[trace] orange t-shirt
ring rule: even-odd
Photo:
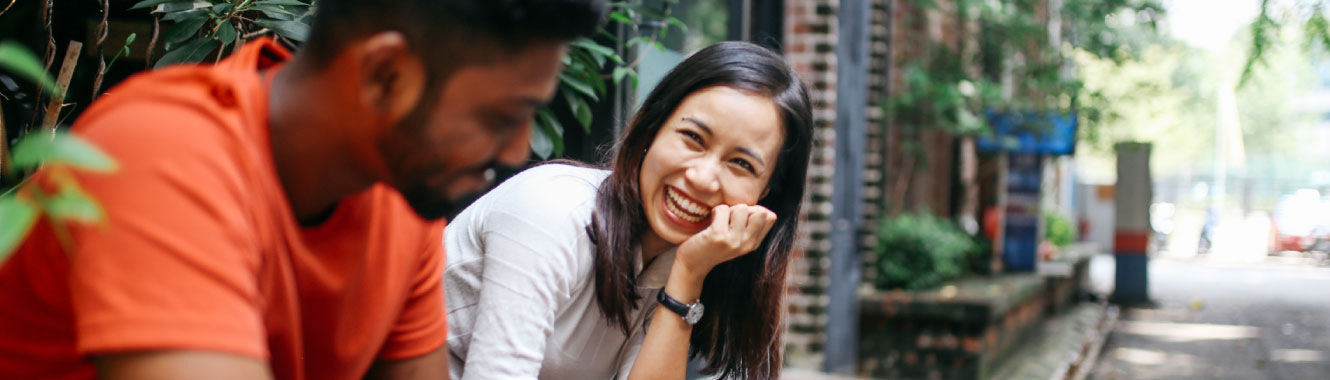
[[[442,223],[420,220],[397,192],[381,184],[343,199],[326,223],[306,229],[296,224],[277,176],[268,142],[267,86],[259,71],[275,68],[291,54],[267,39],[254,41],[216,66],[176,66],[133,77],[91,106],[73,127],[74,133],[100,147],[121,164],[117,173],[77,175],[82,187],[105,208],[106,220],[98,225],[69,225],[75,246],[68,256],[43,220],[0,270],[0,379],[85,379],[95,377],[88,355],[139,350],[204,350],[244,355],[266,361],[277,379],[360,379],[375,359],[398,359],[424,355],[441,347],[447,337],[442,288]]]

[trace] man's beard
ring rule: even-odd
[[[450,220],[483,195],[487,189],[458,197],[448,197],[441,192],[424,186],[413,186],[407,189],[398,189],[408,204],[417,215],[426,220],[436,220],[443,218]]]
[[[425,179],[431,177],[425,174],[436,174],[418,167],[413,170],[409,167],[407,155],[411,152],[425,151],[428,147],[417,145],[425,140],[418,135],[423,132],[428,115],[423,104],[430,104],[431,99],[424,99],[400,122],[394,128],[393,132],[381,140],[379,144],[382,152],[390,154],[389,162],[394,166],[397,176],[394,187],[417,215],[423,219],[432,221],[442,218],[452,219],[484,192],[450,197],[446,194],[447,183],[439,187],[431,187]],[[442,170],[446,165],[436,166],[433,170]]]
[[[506,180],[524,169],[523,167],[512,167],[492,163],[485,166],[493,172],[493,180],[482,189],[455,197],[448,197],[443,192],[432,190],[420,183],[413,184],[406,189],[400,189],[399,191],[417,215],[427,220],[436,220],[440,218],[451,220],[480,198]]]

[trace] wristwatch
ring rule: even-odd
[[[657,301],[671,311],[679,315],[690,325],[695,325],[701,318],[704,312],[704,307],[700,300],[689,304],[685,304],[671,297],[666,292],[662,287],[658,292]]]

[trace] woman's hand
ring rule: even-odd
[[[683,242],[677,249],[669,277],[663,290],[670,297],[685,303],[691,303],[699,300],[705,277],[715,266],[753,251],[759,247],[777,218],[773,212],[761,206],[739,205],[718,205],[713,208],[711,225]],[[640,351],[633,365],[628,378],[632,380],[651,379],[684,379],[692,327],[683,318],[662,306],[657,306]]]
[[[752,205],[738,205],[730,206],[721,204],[713,207],[711,225],[683,242],[676,251],[676,264],[681,264],[689,273],[703,277],[715,266],[753,251],[757,249],[777,219],[775,214],[762,206]]]

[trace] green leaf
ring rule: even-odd
[[[599,44],[587,38],[582,38],[571,43],[571,45],[583,48],[592,53],[609,59],[615,61],[616,63],[623,64],[624,62],[620,56],[611,48]]]
[[[282,36],[300,42],[304,42],[309,30],[309,26],[303,23],[295,21],[274,20],[266,19],[259,19],[254,23],[269,29]]]
[[[174,44],[185,41],[197,34],[197,33],[208,20],[207,18],[199,18],[197,19],[191,19],[178,22],[168,28],[164,35],[164,39],[167,43]]]
[[[635,31],[638,27],[637,23],[631,18],[627,15],[619,11],[615,11],[610,14],[610,18],[615,21],[625,25],[631,26]]]
[[[161,20],[177,22],[194,19],[210,19],[211,17],[205,9],[195,9],[187,11],[175,12],[167,13]]]
[[[220,42],[216,40],[208,38],[203,38],[189,42],[174,48],[166,53],[154,64],[154,68],[161,68],[172,64],[183,63],[190,63],[199,62],[206,58],[209,54],[221,46]]]
[[[309,3],[295,0],[263,0],[253,3],[256,5],[267,5],[271,6],[284,5],[309,5]]]
[[[630,47],[640,47],[637,45],[646,45],[651,43],[651,38],[647,36],[638,36],[640,37],[635,37],[628,40],[625,44]]]
[[[218,29],[215,36],[223,45],[230,45],[235,39],[237,34],[235,29],[231,22],[224,22]]]
[[[595,93],[591,86],[583,81],[568,75],[564,73],[560,73],[559,77],[560,77],[562,83],[568,88],[583,94],[594,101],[598,101],[598,97]]]
[[[222,3],[211,6],[211,10],[214,14],[219,16],[228,14],[228,13],[232,8],[234,4],[227,2]]]
[[[533,151],[543,159],[547,159],[553,156],[561,156],[564,150],[563,133],[563,128],[548,107],[544,107],[537,112],[537,125],[540,127],[538,131],[533,131],[531,143]]]
[[[37,208],[30,203],[13,196],[0,196],[0,262],[4,261],[24,239],[38,218]]]
[[[0,45],[0,68],[12,72],[20,77],[25,78],[37,84],[45,91],[53,94],[58,92],[54,80],[46,73],[40,60],[27,49],[17,42],[11,41],[2,41]]]
[[[553,152],[553,140],[544,132],[547,128],[544,124],[549,122],[542,117],[547,110],[547,106],[538,111],[535,121],[536,128],[532,132],[530,140],[530,145],[532,152],[542,159],[548,159]]]
[[[615,86],[620,86],[622,81],[625,76],[631,73],[632,69],[626,67],[620,66],[616,66],[613,70],[612,76]]]
[[[564,97],[568,104],[570,110],[581,125],[586,133],[590,133],[590,127],[593,115],[590,108],[585,99],[571,92],[564,92]]]
[[[206,14],[206,9],[214,5],[210,3],[202,0],[195,0],[191,1],[173,1],[162,4],[160,8],[153,13],[163,13],[168,14],[168,18],[172,14],[178,14],[190,11],[196,11],[199,13]]]
[[[580,59],[585,61],[588,63],[583,67],[588,66],[595,67],[598,73],[599,68],[604,66],[606,58],[603,56],[591,53],[583,49],[573,49],[573,50],[577,53],[574,55],[575,59]]]
[[[95,222],[103,218],[103,211],[99,204],[93,200],[80,190],[76,188],[64,187],[59,194],[46,200],[43,205],[50,218],[54,221],[74,220],[84,222]]]
[[[605,82],[601,77],[598,72],[591,72],[587,73],[584,80],[593,86],[596,91],[598,95],[604,95],[607,90]]]
[[[129,10],[139,9],[153,7],[157,6],[157,5],[169,2],[180,2],[184,1],[193,2],[188,0],[146,0],[140,2],[129,8]]]
[[[679,19],[675,17],[669,17],[665,19],[668,24],[676,26],[680,31],[685,32],[688,30],[688,26]]]
[[[606,28],[602,27],[598,31],[598,36],[608,39],[616,45],[623,45],[623,41],[619,37],[605,29]]]
[[[246,10],[253,10],[262,11],[267,16],[279,20],[292,20],[297,14],[291,11],[282,8],[278,6],[258,5],[257,5],[246,8]]]
[[[13,168],[18,169],[32,168],[44,163],[60,163],[88,170],[100,172],[108,172],[116,170],[117,165],[115,161],[96,147],[75,136],[63,132],[59,132],[53,135],[41,134],[30,134],[23,137],[14,147],[12,161]]]

